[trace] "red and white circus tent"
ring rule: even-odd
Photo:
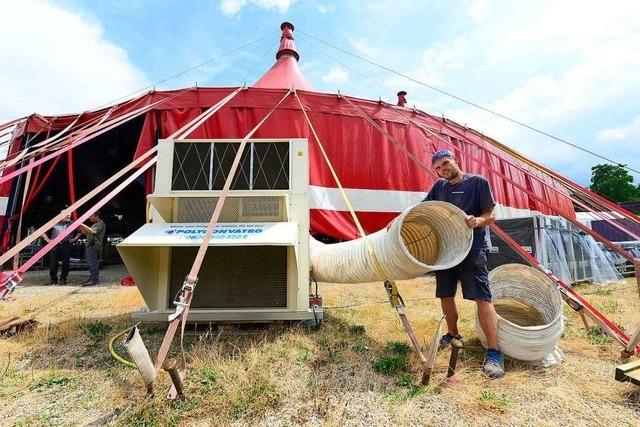
[[[498,217],[520,216],[537,213],[561,216],[620,255],[640,265],[631,255],[577,221],[574,206],[600,216],[604,210],[640,225],[638,216],[480,133],[443,118],[404,106],[403,95],[399,96],[399,105],[314,91],[298,67],[299,56],[293,38],[293,25],[283,22],[281,39],[275,63],[253,86],[242,89],[191,134],[190,138],[243,138],[294,88],[347,193],[366,232],[373,232],[383,227],[402,210],[421,199],[435,179],[429,165],[431,156],[437,149],[451,149],[456,155],[465,171],[483,174],[490,182],[499,205]],[[26,220],[35,209],[59,208],[83,198],[124,166],[150,153],[161,139],[168,137],[236,90],[228,87],[210,88],[195,87],[168,91],[153,91],[112,106],[78,114],[59,116],[32,115],[0,125],[0,152],[6,147],[7,157],[0,162],[0,251],[6,259],[29,225],[40,227],[45,221],[33,224]],[[340,239],[351,239],[359,236],[331,174],[321,155],[316,139],[296,98],[288,96],[252,137],[257,138],[308,138],[310,151],[311,231]],[[564,284],[560,283],[565,299],[586,309],[587,313],[625,346],[628,336]],[[124,203],[144,207],[146,194],[152,191],[152,170],[147,168],[137,199],[126,199]],[[540,264],[497,226],[492,229],[517,252],[535,266]],[[625,226],[604,214],[602,218],[616,228]],[[134,224],[132,231],[142,224]]]
[[[447,120],[416,110],[386,103],[314,91],[298,67],[298,56],[292,35],[293,26],[286,23],[274,65],[252,86],[241,92],[190,136],[194,138],[242,138],[277,102],[292,87],[296,88],[359,215],[366,231],[371,232],[381,228],[400,211],[421,199],[434,180],[417,162],[428,165],[431,154],[437,149],[448,148],[456,153],[466,171],[481,173],[488,177],[500,206],[498,214],[503,217],[533,211],[575,217],[574,209],[566,188],[547,174],[504,151],[478,133]],[[136,143],[135,158],[155,145],[157,140],[169,136],[236,88],[198,88],[184,90],[154,91],[111,107],[75,115],[57,116],[32,115],[16,122],[9,150],[9,160],[27,148],[24,143],[35,135],[51,137],[64,132],[59,140],[63,144],[76,130],[116,121],[120,127],[130,120],[145,118]],[[311,222],[312,232],[343,239],[355,238],[357,233],[335,184],[315,145],[310,143]],[[25,184],[16,178],[7,180],[0,185],[0,197],[6,210],[0,213],[2,247],[6,249],[17,226],[18,218],[37,196],[46,176],[46,167],[36,177],[32,176],[25,203],[20,203]],[[256,133],[255,138],[314,138],[295,99],[288,99]],[[84,178],[73,173],[80,159],[75,158],[67,163],[70,194],[74,191],[75,183]],[[389,142],[389,138],[371,125],[366,117],[375,122],[402,144],[405,150]],[[5,168],[5,176],[17,168],[17,164]],[[509,180],[513,180],[532,194],[515,187]],[[79,195],[69,194],[69,202]],[[408,151],[416,160],[408,158]]]

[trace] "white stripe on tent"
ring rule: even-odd
[[[355,210],[362,212],[401,212],[409,206],[419,202],[424,198],[425,192],[400,191],[390,190],[377,190],[345,188],[345,191]],[[339,189],[316,186],[311,185],[310,188],[310,208],[337,211],[349,211],[343,199]]]
[[[421,201],[425,197],[426,192],[388,190],[379,190],[344,188],[355,210],[361,212],[401,212],[408,207]],[[311,185],[310,190],[310,208],[337,211],[349,211],[338,189]],[[529,217],[540,212],[504,206],[497,204],[495,212],[498,219],[525,217]]]

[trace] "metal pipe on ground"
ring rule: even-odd
[[[403,211],[390,226],[367,236],[387,277],[381,277],[374,264],[363,238],[334,244],[324,244],[311,238],[311,258],[312,276],[318,281],[334,283],[363,283],[384,280],[400,280],[416,278],[430,271],[441,270],[456,266],[465,258],[471,247],[473,234],[466,224],[466,213],[450,203],[435,201],[428,201],[419,203]]]

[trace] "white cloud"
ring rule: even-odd
[[[634,143],[634,145],[640,145],[640,115],[638,115],[632,120],[626,124],[618,127],[603,129],[597,132],[596,137],[597,141],[630,141]]]
[[[330,4],[317,4],[316,7],[317,11],[322,14],[325,14],[334,10],[334,6]]]
[[[223,14],[232,17],[239,13],[246,5],[251,4],[259,8],[266,9],[274,9],[281,13],[286,13],[291,6],[297,1],[295,0],[221,0],[219,8]]]
[[[333,67],[327,74],[322,77],[322,81],[326,83],[343,83],[349,80],[349,75],[346,71],[339,67]]]
[[[480,22],[485,20],[490,5],[488,0],[475,0],[467,9],[467,15],[475,22]]]
[[[624,126],[602,127],[613,120],[623,104],[632,105],[640,94],[640,42],[637,22],[640,12],[640,2],[625,2],[612,7],[599,2],[579,1],[537,3],[528,10],[520,10],[520,5],[499,0],[483,0],[474,4],[476,15],[468,11],[474,22],[472,29],[465,33],[466,46],[462,43],[450,62],[446,57],[431,56],[437,62],[440,58],[442,70],[471,69],[478,89],[467,86],[467,93],[482,93],[468,98],[500,113],[557,135],[589,150],[629,164],[637,169],[640,162],[640,144],[635,143],[640,135],[640,118]],[[578,179],[585,179],[591,165],[604,161],[522,127],[471,107],[449,101],[443,104],[447,115],[503,142],[531,157]],[[489,21],[483,20],[480,12],[482,8],[501,11]],[[459,74],[438,73],[435,67],[434,74],[446,83],[454,81]],[[455,46],[455,40],[444,41],[439,48],[426,51],[438,52],[449,46]],[[506,77],[504,82],[490,79],[492,73]],[[599,118],[600,130],[593,129],[593,117]],[[452,88],[453,93],[466,93]],[[449,87],[455,87],[457,83],[449,83]],[[483,83],[489,90],[482,90]],[[423,60],[421,72],[425,72]]]
[[[364,56],[368,58],[375,58],[378,54],[378,49],[371,46],[367,38],[353,38],[349,37],[348,40],[351,45],[352,45],[359,54]]]
[[[41,113],[58,114],[81,111],[94,107],[141,88],[147,84],[144,74],[132,64],[123,49],[104,38],[103,29],[99,24],[82,15],[62,8],[42,0],[26,0],[18,2],[2,2],[0,13],[4,18],[0,27],[0,56],[2,63],[0,70],[0,123],[36,111]]]

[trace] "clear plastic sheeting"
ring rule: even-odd
[[[569,283],[588,281],[594,283],[608,283],[623,279],[617,267],[617,260],[609,254],[605,253],[600,245],[591,237],[560,217],[552,216],[538,215],[533,217],[501,220],[497,222],[506,232],[559,278]],[[489,261],[490,269],[511,262],[525,263],[521,257],[496,236],[492,234],[492,246],[489,250]]]
[[[618,272],[623,276],[633,276],[635,273],[635,268],[633,263],[621,255],[599,243],[597,244],[602,250],[604,254],[615,267]],[[640,241],[629,241],[625,242],[620,242],[614,243],[631,254],[636,258],[640,259]]]

